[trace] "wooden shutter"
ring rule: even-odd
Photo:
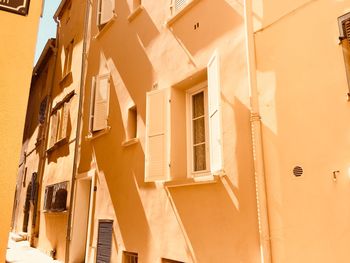
[[[343,24],[343,26],[344,34],[350,44],[350,19],[347,19]]]
[[[113,221],[111,220],[99,220],[98,231],[97,250],[96,263],[109,263],[111,258],[112,240],[113,225]]]
[[[115,4],[115,0],[99,0],[98,10],[97,21],[98,26],[101,26],[105,24],[110,20],[111,20],[114,14]]]
[[[209,61],[207,66],[208,82],[208,103],[209,125],[210,159],[210,168],[212,173],[216,174],[223,169],[222,152],[222,146],[221,123],[220,100],[220,79],[219,58],[218,53],[215,53]]]
[[[67,138],[68,134],[68,125],[69,121],[70,105],[70,101],[66,102],[65,102],[63,106],[63,109],[61,121],[60,130],[59,134],[60,134],[59,140],[62,140]]]
[[[91,93],[90,96],[90,113],[89,128],[89,132],[92,133],[93,131],[94,112],[95,97],[96,85],[96,79],[94,76],[92,79]]]
[[[58,123],[58,119],[57,110],[51,117],[51,128],[50,139],[49,148],[53,147],[55,145],[57,137]]]
[[[110,83],[109,73],[104,75],[98,76],[96,80],[96,85],[94,102],[93,127],[92,131],[98,131],[107,128],[108,122],[109,95]]]
[[[146,118],[146,145],[145,168],[145,181],[166,180],[169,176],[170,148],[168,142],[170,138],[169,126],[170,120],[169,89],[162,89],[160,90],[152,91],[147,93]]]

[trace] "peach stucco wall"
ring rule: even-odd
[[[24,124],[26,107],[29,91],[32,68],[34,57],[35,46],[42,1],[32,1],[30,7],[28,16],[22,16],[2,11],[0,14],[0,33],[2,41],[0,43],[0,88],[1,92],[0,101],[0,118],[2,125],[0,142],[2,146],[2,150],[0,153],[0,183],[2,190],[0,193],[1,206],[0,217],[0,260],[4,262],[10,224],[15,188],[15,184],[18,166],[18,158],[20,151],[23,128]]]
[[[349,133],[350,125],[348,120],[350,112],[347,96],[348,91],[342,49],[338,39],[339,34],[337,21],[338,17],[350,11],[349,1],[320,0],[316,1],[255,1],[256,17],[262,21],[262,29],[257,28],[255,35],[258,85],[262,126],[271,235],[272,255],[274,262],[348,262],[350,255],[348,247],[350,240],[349,222],[350,218],[349,199],[350,191],[349,156],[350,140]],[[298,165],[305,171],[301,177],[294,177],[293,168]],[[333,171],[338,171],[336,180],[333,180]]]
[[[144,0],[141,12],[130,18],[131,10],[130,1],[116,1],[115,17],[100,33],[96,26],[97,3],[93,2],[89,27],[88,62],[83,117],[83,139],[88,135],[91,82],[95,75],[111,72],[111,84],[108,123],[110,130],[98,137],[81,141],[79,173],[84,174],[96,169],[97,187],[94,196],[93,223],[90,227],[92,241],[89,248],[90,254],[89,262],[93,262],[93,254],[96,248],[98,219],[114,219],[113,247],[112,262],[120,262],[124,250],[138,253],[140,263],[160,262],[162,257],[187,262],[260,262],[260,254],[250,126],[250,116],[244,32],[243,7],[241,2],[209,0],[198,1],[171,25],[166,25],[171,16],[168,1]],[[195,83],[190,76],[199,76],[199,81],[206,81],[206,64],[216,50],[220,56],[221,98],[223,126],[224,162],[225,176],[214,181],[198,184],[177,185],[176,179],[186,178],[185,145],[176,145],[177,140],[173,140],[172,161],[177,168],[172,169],[173,179],[167,187],[163,182],[146,183],[144,178],[146,104],[146,93],[156,87],[160,89],[172,87],[174,97],[177,90],[186,89]],[[121,146],[125,138],[127,109],[134,105],[138,108],[137,133],[138,143],[127,146]],[[184,137],[183,125],[177,123],[172,114],[172,133]],[[174,113],[181,103],[171,107]],[[199,23],[199,29],[194,29],[195,23]]]

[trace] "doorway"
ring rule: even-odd
[[[70,251],[69,262],[79,263],[81,262],[85,262],[85,256],[87,235],[88,227],[89,207],[90,203],[91,183],[91,177],[84,177],[86,178],[77,179],[76,182],[75,196],[74,205],[74,209],[72,231],[72,238],[70,242]]]

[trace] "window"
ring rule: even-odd
[[[191,0],[172,0],[172,3],[171,8],[172,14],[176,14],[178,12],[186,6],[186,4]]]
[[[48,99],[47,95],[42,101],[40,105],[39,112],[39,117],[38,115],[39,123],[39,128],[37,137],[37,141],[40,141],[42,138],[44,134],[43,135],[44,129],[44,125],[46,118],[46,110]]]
[[[137,111],[136,106],[132,106],[134,107],[129,108],[128,113],[127,126],[126,133],[127,141],[132,139],[137,138]]]
[[[96,263],[109,263],[111,259],[112,243],[113,222],[113,220],[101,219],[100,221],[99,219],[98,230],[97,251],[96,259]]]
[[[51,116],[50,138],[48,150],[50,150],[54,148],[54,146],[66,141],[68,139],[70,127],[69,124],[70,124],[69,119],[70,121],[70,108],[71,98],[74,94],[74,92],[71,92],[71,93],[67,95],[65,99],[54,107],[52,111]]]
[[[338,21],[340,34],[339,38],[341,42],[342,46],[344,59],[346,72],[349,89],[348,96],[349,100],[350,98],[350,13],[348,13],[338,18]]]
[[[74,40],[72,40],[64,49],[64,63],[63,74],[63,78],[65,78],[71,71],[72,58],[73,50],[73,46]]]
[[[124,251],[123,254],[123,261],[121,262],[126,263],[138,263],[138,255],[137,253]]]
[[[206,83],[197,86],[187,91],[187,104],[188,109],[187,117],[188,157],[190,168],[189,166],[189,171],[192,176],[199,175],[209,172],[209,168],[208,135],[207,91]]]
[[[103,130],[107,128],[108,126],[109,101],[110,85],[110,77],[109,73],[107,74],[101,75],[94,78],[93,79],[91,96],[90,109],[90,115],[89,130],[91,134],[95,132]]]
[[[97,12],[97,25],[100,30],[113,18],[114,14],[115,4],[115,0],[100,0],[98,1]]]
[[[145,160],[145,181],[149,182],[159,180],[163,180],[191,178],[198,176],[216,175],[222,173],[223,169],[221,126],[219,61],[219,57],[217,53],[208,61],[206,74],[204,70],[195,78],[198,84],[194,85],[192,76],[187,80],[182,81],[180,87],[164,88],[147,92],[146,111],[146,137]]]
[[[66,210],[67,192],[67,182],[62,182],[60,183],[55,184],[47,186],[46,186],[45,190],[44,205],[44,210],[47,211],[57,212],[64,211]]]

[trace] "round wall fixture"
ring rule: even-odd
[[[297,177],[299,177],[303,174],[303,170],[302,167],[298,166],[295,166],[293,170],[293,174]]]

